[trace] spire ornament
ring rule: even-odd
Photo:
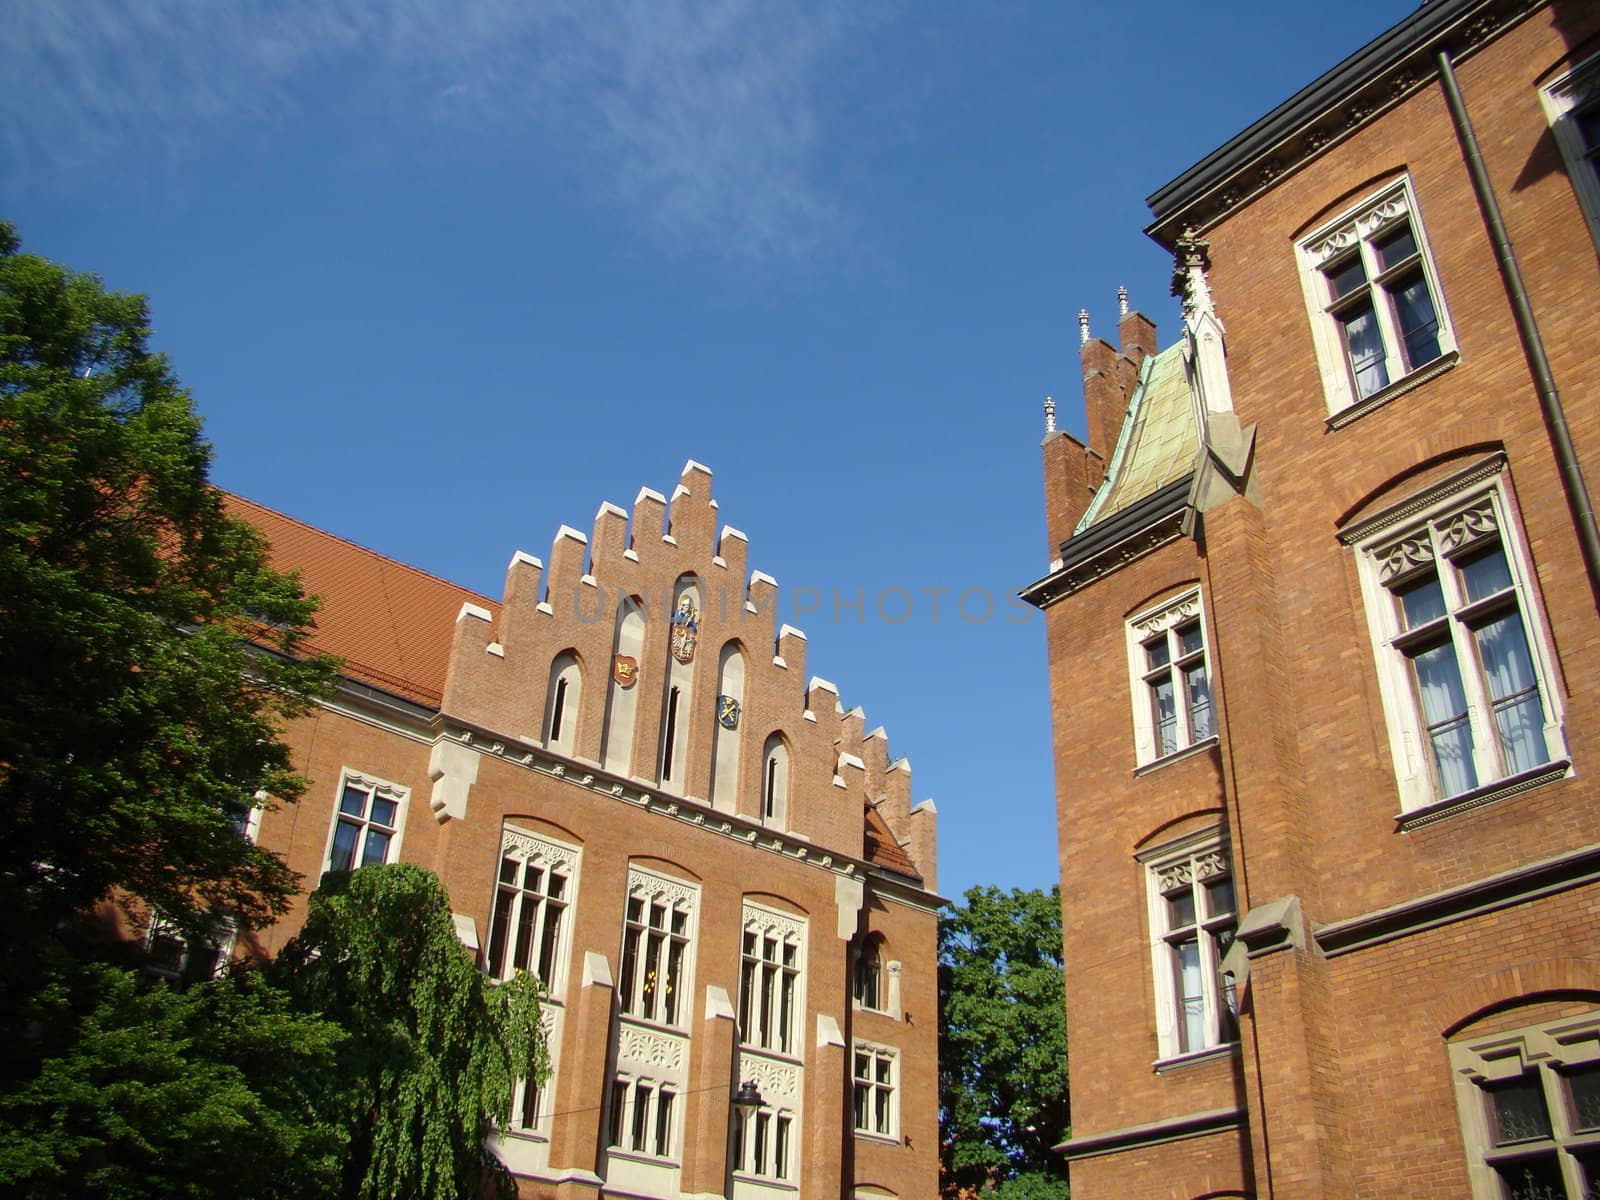
[[[1056,404],[1052,397],[1047,395],[1044,401],[1045,429],[1048,434],[1056,431]]]
[[[1078,320],[1080,333],[1080,345],[1086,345],[1090,339],[1089,315],[1086,309],[1080,309],[1078,316]]]
[[[1129,312],[1129,293],[1126,285],[1118,287],[1117,294],[1119,309],[1119,317],[1126,317]]]
[[[1185,318],[1190,319],[1202,313],[1215,313],[1206,275],[1211,263],[1209,257],[1209,243],[1200,239],[1191,226],[1187,227],[1174,244],[1175,257],[1171,294],[1181,298]]]

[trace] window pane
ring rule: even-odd
[[[1515,773],[1549,761],[1543,729],[1543,713],[1529,650],[1519,614],[1513,611],[1475,630],[1486,682],[1493,704],[1497,731],[1508,771]]]
[[[1425,576],[1411,581],[1395,589],[1395,593],[1400,601],[1405,625],[1409,629],[1416,628],[1444,616],[1446,608],[1442,590],[1436,571],[1430,569]]]
[[[876,1091],[875,1100],[875,1131],[881,1134],[889,1134],[891,1130],[890,1110],[892,1093],[886,1088],[881,1087]]]
[[[776,1122],[776,1133],[774,1150],[773,1175],[779,1179],[787,1178],[789,1173],[789,1148],[791,1119],[780,1115]]]
[[[1194,896],[1190,887],[1186,884],[1181,891],[1166,896],[1168,908],[1168,930],[1176,930],[1191,926],[1195,923],[1196,910]]]
[[[548,880],[547,895],[553,899],[561,899],[564,895],[567,878],[561,874],[552,871]]]
[[[1204,661],[1185,669],[1185,682],[1188,694],[1191,741],[1198,741],[1210,737],[1213,732],[1212,710],[1209,683]]]
[[[613,1085],[608,1135],[608,1146],[621,1146],[624,1123],[624,1107],[627,1099],[628,1087],[626,1080],[616,1079]]]
[[[340,811],[348,815],[359,816],[364,815],[367,798],[367,793],[359,788],[346,785],[341,798]]]
[[[393,828],[398,806],[396,801],[375,796],[372,801],[371,812],[371,818],[374,823]]]
[[[861,1130],[868,1130],[868,1085],[857,1083],[854,1088],[854,1128]]]
[[[1447,641],[1415,655],[1412,659],[1440,784],[1445,795],[1454,795],[1477,786],[1477,775],[1472,756],[1473,744],[1466,711],[1466,699],[1453,645]]]
[[[1398,285],[1392,294],[1396,322],[1400,329],[1406,368],[1413,369],[1439,357],[1438,322],[1431,295],[1424,277],[1420,272]]]
[[[1354,254],[1343,261],[1325,269],[1333,298],[1337,299],[1351,293],[1366,282],[1366,273],[1359,254]]]
[[[1164,635],[1159,638],[1145,644],[1148,667],[1153,669],[1168,665],[1170,661],[1170,647]]]
[[[502,859],[499,877],[501,883],[515,885],[517,881],[519,864],[515,858],[506,857]]]
[[[516,893],[509,889],[501,889],[497,895],[488,958],[489,969],[492,976],[503,977],[506,972],[505,949],[508,939],[513,905]]]
[[[665,1008],[663,1019],[668,1023],[676,1023],[678,1011],[679,982],[685,943],[674,940],[668,948],[665,984]]]
[[[654,1152],[657,1156],[668,1157],[671,1152],[671,1142],[670,1138],[672,1110],[675,1097],[671,1091],[663,1089],[658,1096],[655,1131]]]
[[[362,865],[382,864],[387,861],[387,854],[392,835],[374,828],[369,828],[364,843],[362,858]]]
[[[330,855],[329,870],[336,871],[347,871],[353,868],[356,842],[360,832],[360,826],[346,821],[341,820],[336,824],[333,848]]]
[[[649,1100],[652,1093],[651,1088],[640,1085],[635,1088],[631,1143],[632,1149],[642,1152],[646,1150],[646,1140],[649,1105]]]
[[[1155,723],[1158,753],[1163,754],[1171,753],[1178,749],[1177,736],[1177,719],[1174,688],[1170,676],[1152,684],[1151,692]]]
[[[1198,652],[1203,649],[1203,642],[1200,625],[1197,620],[1182,627],[1177,631],[1180,647],[1180,654],[1186,656]]]
[[[1600,1066],[1588,1065],[1566,1072],[1566,1080],[1572,1106],[1574,1129],[1580,1132],[1600,1130]]]
[[[1495,1144],[1501,1146],[1524,1141],[1551,1137],[1551,1126],[1542,1086],[1535,1074],[1492,1087],[1490,1092],[1495,1118]]]
[[[1418,253],[1418,248],[1411,228],[1406,224],[1397,231],[1374,244],[1380,270],[1387,271]]]
[[[1182,1042],[1181,1049],[1185,1051],[1203,1048],[1206,1044],[1204,1000],[1202,988],[1199,945],[1197,939],[1190,938],[1174,946],[1177,960],[1177,980],[1180,1005],[1179,1019]]]
[[[1512,580],[1503,548],[1497,544],[1491,549],[1469,560],[1457,564],[1469,602],[1475,602],[1512,587]]]
[[[1204,884],[1209,915],[1218,916],[1233,913],[1235,906],[1235,897],[1231,878],[1225,877],[1208,881]]]
[[[547,984],[552,984],[554,977],[562,911],[562,906],[546,903],[545,908],[545,922],[543,927],[536,975]]]
[[[626,928],[621,970],[619,1005],[622,1012],[633,1014],[636,1010],[634,999],[634,986],[637,974],[637,964],[640,933],[637,927]]]
[[[1514,1164],[1496,1167],[1505,1189],[1506,1200],[1565,1200],[1568,1195],[1556,1156],[1551,1154],[1528,1159],[1520,1159]]]
[[[519,1115],[521,1127],[531,1129],[535,1127],[537,1122],[539,1094],[539,1088],[530,1080],[524,1081]]]
[[[1359,397],[1366,397],[1387,385],[1389,380],[1381,334],[1371,302],[1367,300],[1356,307],[1337,315],[1343,329],[1349,360],[1354,374]]]

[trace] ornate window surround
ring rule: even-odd
[[[560,1004],[566,990],[568,967],[572,954],[573,907],[578,893],[581,852],[579,848],[507,823],[503,828],[501,849],[497,867],[508,858],[523,862],[535,861],[543,867],[545,881],[553,871],[565,877],[564,894],[559,899],[558,926],[550,978],[543,980],[546,991],[545,1003]],[[539,896],[538,932],[542,933],[549,914],[550,901],[547,882]],[[489,944],[492,949],[498,932],[499,897],[505,889],[497,882],[496,889],[497,902],[491,913]],[[509,976],[510,959],[514,956],[513,930],[506,930],[506,963],[500,973],[501,979]],[[520,915],[528,893],[522,893],[508,912]],[[537,975],[538,950],[536,945],[530,954],[529,971]],[[490,950],[485,950],[485,970],[490,968]]]
[[[1340,540],[1354,549],[1373,647],[1400,801],[1399,828],[1409,829],[1516,794],[1565,774],[1568,767],[1558,675],[1530,561],[1507,483],[1504,454],[1496,454],[1380,513],[1340,532]],[[1529,772],[1505,772],[1492,765],[1495,720],[1484,699],[1481,668],[1467,669],[1473,659],[1461,654],[1478,787],[1445,796],[1431,769],[1426,724],[1408,660],[1395,646],[1401,635],[1392,583],[1420,551],[1408,535],[1423,533],[1456,514],[1463,520],[1441,535],[1445,554],[1491,531],[1499,536],[1544,710],[1543,734],[1548,752],[1546,761]],[[1453,628],[1464,620],[1453,607],[1448,617]]]
[[[1175,651],[1168,666],[1174,690],[1176,710],[1175,749],[1162,753],[1158,741],[1158,731],[1153,706],[1151,671],[1146,648],[1158,635],[1167,634],[1178,626],[1198,621],[1201,634],[1200,660],[1205,668],[1209,693],[1214,675],[1210,639],[1200,589],[1194,588],[1138,614],[1126,622],[1125,635],[1128,656],[1136,762],[1141,768],[1185,753],[1215,740],[1215,702],[1211,701],[1210,733],[1193,737],[1192,713],[1178,660],[1183,656]]]
[[[1231,1007],[1219,964],[1226,948],[1218,944],[1224,932],[1230,939],[1238,921],[1238,897],[1235,891],[1230,914],[1202,912],[1199,899],[1192,922],[1199,954],[1199,978],[1204,1026],[1203,1045],[1185,1045],[1180,1011],[1183,1006],[1169,934],[1175,933],[1168,912],[1173,883],[1192,884],[1233,877],[1228,844],[1220,829],[1210,828],[1141,852],[1135,858],[1145,868],[1149,934],[1155,997],[1158,1067],[1195,1057],[1209,1057],[1229,1048],[1236,1039],[1224,1018],[1224,1010]],[[1210,895],[1202,885],[1197,891]]]
[[[1299,241],[1295,250],[1331,427],[1337,428],[1452,367],[1458,356],[1457,343],[1411,181],[1406,176],[1346,209]],[[1437,322],[1438,356],[1408,366],[1401,357],[1401,339],[1376,270],[1370,245],[1373,238],[1402,219],[1408,220],[1416,244],[1420,265]],[[1365,396],[1358,394],[1339,323],[1334,316],[1325,267],[1353,250],[1368,264],[1366,288],[1374,292],[1373,309],[1383,344],[1388,382]]]
[[[1600,108],[1600,53],[1589,58],[1541,89],[1540,98],[1568,171],[1569,177],[1594,240],[1600,246],[1600,145],[1586,145],[1577,121],[1578,113],[1591,114]]]
[[[1600,1011],[1539,1023],[1500,1034],[1450,1043],[1448,1054],[1458,1112],[1467,1153],[1472,1200],[1500,1200],[1504,1193],[1499,1169],[1515,1170],[1519,1162],[1531,1159],[1554,1160],[1562,1176],[1567,1196],[1584,1196],[1582,1170],[1572,1151],[1583,1150],[1591,1163],[1600,1157],[1600,1129],[1581,1130],[1564,1072],[1577,1067],[1593,1068],[1600,1063]],[[1496,1138],[1493,1089],[1516,1080],[1536,1080],[1551,1124],[1547,1137]],[[1600,1180],[1587,1181],[1593,1188]]]
[[[859,1040],[854,1043],[852,1056],[853,1132],[858,1137],[898,1141],[900,1124],[900,1052],[896,1047]]]
[[[345,765],[341,771],[335,794],[327,839],[322,860],[324,871],[330,869],[336,834],[341,823],[341,805],[347,785],[370,792],[369,803],[364,812],[370,817],[372,799],[380,798],[396,803],[392,837],[387,846],[383,863],[399,862],[408,812],[411,788],[370,775]],[[359,867],[367,830],[371,823],[365,816],[360,823],[362,831],[357,845],[355,866]]]

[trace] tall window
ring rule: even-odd
[[[670,1026],[680,1026],[686,1017],[687,959],[691,938],[694,893],[688,886],[637,871],[630,871],[619,987],[619,1010],[627,1015]]]
[[[1363,544],[1363,577],[1380,653],[1379,668],[1406,808],[1456,796],[1551,763],[1561,747],[1545,652],[1529,620],[1528,575],[1516,552],[1504,494],[1498,485],[1453,495],[1448,484],[1431,512],[1406,524],[1381,522]]]
[[[507,980],[519,969],[534,973],[552,994],[558,990],[567,909],[571,900],[577,853],[574,849],[510,826],[504,830],[487,960],[490,976]]]
[[[1199,592],[1193,592],[1128,622],[1129,650],[1133,684],[1135,741],[1138,761],[1145,764],[1211,738],[1215,733],[1212,694]]]
[[[795,918],[746,905],[742,939],[742,961],[739,1018],[741,1044],[786,1055],[798,1055],[797,1028],[804,1002],[800,988],[804,930],[803,923]]]
[[[1600,1193],[1600,1016],[1592,1013],[1451,1046],[1450,1051],[1474,1200],[1590,1200]]]
[[[573,654],[569,652],[560,655],[553,661],[547,700],[546,731],[545,741],[548,748],[561,753],[572,753],[576,744],[582,686],[581,667]]]
[[[853,1121],[856,1132],[888,1137],[896,1137],[897,1127],[896,1083],[897,1052],[893,1049],[857,1042],[853,1055]]]
[[[1237,905],[1227,854],[1215,833],[1186,840],[1144,857],[1147,870],[1149,911],[1157,1004],[1158,1049],[1162,1059],[1205,1050],[1236,1040],[1232,995],[1219,970],[1221,959],[1231,945],[1237,925]]]
[[[787,748],[781,736],[775,733],[766,740],[763,751],[763,765],[761,785],[761,809],[763,823],[770,826],[783,827],[787,821],[787,803],[789,783],[789,764]]]
[[[676,1158],[677,1104],[677,1088],[671,1084],[619,1075],[613,1081],[607,1126],[609,1147],[655,1158]]]
[[[1567,165],[1569,176],[1595,240],[1600,243],[1600,56],[1594,56],[1544,89],[1542,98],[1557,141]]]
[[[791,1181],[795,1173],[797,1145],[795,1116],[791,1111],[764,1106],[751,1111],[736,1109],[733,1133],[733,1171],[778,1181]]]
[[[873,1010],[883,1009],[882,966],[880,949],[878,939],[870,936],[859,942],[854,973],[854,999],[861,1007]]]
[[[362,866],[393,861],[407,789],[348,771],[342,777],[339,806],[331,836],[326,870],[347,871]]]
[[[1350,211],[1303,242],[1300,253],[1330,408],[1336,411],[1371,397],[1436,360],[1455,347],[1439,296],[1435,273],[1424,242],[1409,181],[1403,181]]]

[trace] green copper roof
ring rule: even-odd
[[[1194,471],[1199,447],[1193,404],[1180,342],[1145,360],[1106,477],[1074,532],[1081,532]]]

